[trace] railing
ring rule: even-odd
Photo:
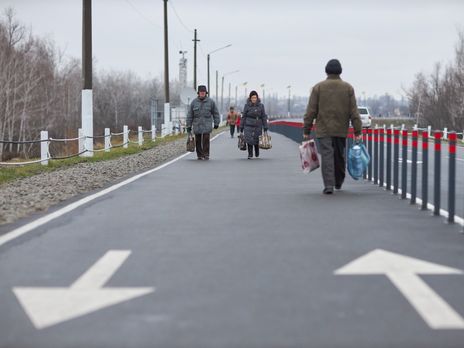
[[[0,140],[0,144],[40,144],[40,151],[41,155],[40,159],[30,161],[12,162],[0,162],[0,165],[5,166],[20,166],[40,163],[43,165],[48,165],[48,160],[60,160],[67,159],[87,154],[91,154],[99,152],[108,152],[113,148],[118,148],[120,147],[127,148],[129,144],[137,144],[142,147],[145,133],[150,133],[152,141],[156,139],[156,129],[153,125],[151,130],[144,130],[140,125],[136,132],[128,129],[128,126],[124,125],[123,128],[123,132],[117,133],[112,133],[109,128],[105,128],[104,135],[90,136],[85,136],[80,128],[78,131],[78,137],[62,139],[52,138],[48,137],[48,131],[41,131],[41,136],[40,140],[20,141],[12,141]],[[73,142],[78,141],[78,152],[74,154],[66,156],[52,156],[50,153],[50,144],[55,143],[62,143]],[[93,149],[87,148],[85,143],[87,139],[104,139],[104,148],[100,149]],[[123,137],[122,143],[114,145],[112,143],[112,137],[119,137]],[[136,141],[130,141],[130,133],[136,133],[138,136]]]
[[[364,178],[405,200],[408,199],[412,205],[419,205],[422,210],[431,210],[435,216],[444,216],[450,224],[456,222],[464,227],[464,218],[456,215],[457,208],[455,203],[459,203],[459,211],[464,212],[464,196],[456,197],[456,185],[464,186],[464,158],[458,158],[458,150],[457,143],[459,139],[463,140],[464,133],[446,130],[432,130],[431,127],[423,128],[414,127],[410,130],[405,127],[384,126],[376,127],[363,130],[363,141],[366,145],[371,158],[368,168],[364,174]],[[271,121],[271,130],[283,134],[297,142],[301,142],[303,133],[303,125],[301,121],[285,120]],[[348,147],[353,143],[353,129],[350,127],[348,135]],[[459,167],[460,175],[456,176],[457,170],[457,161],[463,165]],[[429,151],[433,144],[433,164]],[[447,210],[441,208],[446,200]],[[462,182],[456,182],[457,176]],[[442,146],[445,140],[446,147]]]

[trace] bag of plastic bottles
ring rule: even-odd
[[[363,175],[367,168],[370,160],[370,157],[365,146],[362,142],[354,142],[351,146],[348,151],[348,171],[351,177],[356,180],[363,178]]]

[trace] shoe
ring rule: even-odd
[[[209,157],[207,156],[202,159],[204,160],[209,160]]]
[[[325,189],[324,187],[323,193],[326,194],[333,194],[333,188],[331,187],[326,187]]]
[[[248,155],[248,160],[251,160],[253,158],[249,156]]]
[[[335,185],[335,189],[337,190],[341,190],[342,186],[343,185]]]

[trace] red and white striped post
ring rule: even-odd
[[[455,183],[456,177],[456,148],[457,136],[456,132],[450,132],[448,136],[449,144],[449,169],[448,192],[448,223],[454,223],[455,217],[455,201],[456,181]]]
[[[436,131],[434,135],[434,145],[435,150],[434,169],[434,210],[433,215],[438,216],[440,215],[441,195],[441,141],[442,135],[441,131]]]

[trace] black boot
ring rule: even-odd
[[[248,154],[248,159],[252,159],[253,157],[253,146],[249,144],[247,144]]]

